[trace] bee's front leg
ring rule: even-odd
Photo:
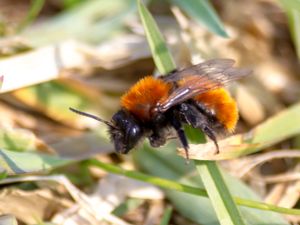
[[[148,138],[151,146],[156,148],[161,146],[165,144],[166,142],[166,135],[162,132],[156,132],[156,131],[152,133]]]
[[[169,113],[169,121],[172,127],[176,130],[177,134],[178,137],[185,151],[186,155],[186,161],[188,164],[189,160],[189,155],[188,151],[189,147],[188,141],[183,129],[182,124],[180,112],[178,109],[172,109],[174,110]]]

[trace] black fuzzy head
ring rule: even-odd
[[[132,148],[134,148],[143,136],[143,129],[133,117],[133,116],[123,110],[119,110],[112,118],[112,124],[114,125],[109,127],[109,132],[111,136],[111,139],[114,144],[116,152],[124,154],[128,153]]]
[[[104,120],[94,115],[84,112],[78,110],[73,108],[70,108],[71,111],[83,116],[85,116],[94,119],[107,125],[109,129],[110,136],[115,148],[116,152],[124,154],[128,153],[131,149],[135,147],[144,134],[144,132],[142,128],[134,118],[130,114],[123,110],[119,110],[112,118],[111,122]]]

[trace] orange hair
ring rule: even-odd
[[[151,111],[161,99],[167,98],[171,87],[169,84],[160,79],[156,79],[151,76],[146,76],[135,84],[128,92],[121,97],[121,106],[138,117],[143,120],[147,120],[151,118]]]
[[[230,95],[228,91],[227,91],[223,88],[217,88],[219,89],[212,90],[199,95],[195,97],[195,101],[196,100],[204,104],[206,107],[215,111],[217,119],[220,121],[229,132],[233,132],[236,126],[238,119],[239,118],[237,105],[233,98]]]

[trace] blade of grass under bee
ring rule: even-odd
[[[171,0],[171,2],[172,2],[180,7],[188,14],[194,19],[198,22],[203,25],[209,30],[214,33],[223,37],[228,37],[228,35],[226,32],[222,23],[214,9],[211,5],[209,1],[205,0],[192,0],[188,1],[184,0]]]
[[[39,171],[43,171],[52,169],[69,164],[73,162],[73,160],[44,154],[40,154],[35,152],[26,152],[22,153],[5,150],[1,149],[0,152],[0,165],[3,171],[4,169],[8,175],[14,175],[22,173],[30,173]],[[205,190],[198,187],[194,187],[186,185],[170,180],[165,179],[158,177],[147,175],[139,172],[133,171],[129,171],[111,164],[101,162],[97,160],[91,159],[93,160],[84,161],[90,165],[96,166],[108,172],[118,174],[132,178],[138,180],[150,183],[170,190],[177,191],[200,196],[207,197],[207,194]],[[235,202],[240,205],[258,209],[272,211],[286,214],[295,215],[300,215],[300,210],[296,209],[291,209],[285,208],[263,203],[256,201],[235,197]],[[148,157],[147,161],[154,161]],[[156,164],[161,162],[156,160]],[[280,221],[278,217],[276,221]],[[259,224],[257,223],[251,223],[254,224]],[[173,174],[175,172],[172,170]],[[281,224],[286,224],[282,222]]]
[[[300,1],[298,0],[279,0],[283,7],[286,12],[288,19],[290,31],[292,35],[295,47],[296,47],[298,58],[300,58]]]
[[[31,6],[28,13],[26,17],[18,27],[17,30],[19,32],[25,28],[26,27],[33,22],[38,15],[42,8],[45,2],[45,0],[32,0],[31,2]]]
[[[216,172],[217,171],[210,168],[216,168],[216,165],[213,167],[214,162],[203,162],[201,168],[205,168],[211,173],[206,173],[209,178],[202,181],[205,182],[205,187],[208,189],[215,190],[212,192],[208,192],[210,199],[214,201],[213,205],[214,209],[217,213],[218,219],[221,224],[228,224],[243,225],[244,223],[242,218],[238,211],[237,207],[234,203],[232,197],[227,189],[226,185],[223,179],[220,179],[221,175]],[[169,72],[175,68],[175,66],[172,57],[167,49],[166,45],[158,28],[154,20],[149,12],[141,2],[142,1],[138,1],[138,5],[139,11],[143,24],[144,28],[146,32],[147,39],[151,49],[154,60],[159,72],[163,74]],[[225,188],[225,192],[221,189]]]
[[[170,179],[177,182],[180,182],[186,185],[196,187],[200,190],[204,188],[203,184],[197,173],[194,170],[193,162],[188,165],[184,164],[184,159],[174,154],[175,143],[171,143],[163,147],[162,151],[158,151],[151,148],[145,144],[143,149],[139,149],[134,156],[135,161],[140,162],[138,161],[144,162],[139,164],[141,169],[154,176],[162,177],[166,179]],[[175,191],[172,189],[166,189],[165,191],[168,198],[179,213],[193,221],[204,225],[219,224],[210,202],[207,198],[199,196],[193,196],[186,193]],[[240,207],[242,215],[246,222],[251,225],[272,224],[288,225],[287,221],[282,216],[272,212],[274,210],[273,206],[268,205],[267,207],[261,205],[257,208],[258,205],[256,203],[251,204],[253,208]],[[249,187],[236,178],[230,176],[223,171],[221,171],[229,188],[231,193],[240,198],[234,197],[236,204],[240,205],[246,205],[248,201],[253,202],[257,202],[262,200]],[[247,202],[240,203],[241,197]],[[263,209],[267,211],[257,210],[259,209]],[[296,210],[299,214],[300,210]]]
[[[137,1],[139,13],[145,32],[148,42],[150,48],[152,53],[153,58],[158,69],[161,74],[165,74],[175,69],[175,65],[174,62],[166,45],[163,37],[159,30],[157,25],[152,16],[148,10],[140,0]]]
[[[241,216],[227,187],[219,169],[216,163],[212,161],[195,161],[196,166],[205,187],[207,191],[209,197],[221,224],[227,225],[232,224],[241,225],[245,224]]]
[[[176,181],[146,174],[139,172],[135,171],[127,170],[118,166],[112,165],[114,164],[105,163],[95,159],[85,160],[85,163],[90,166],[95,166],[104,170],[105,171],[116,174],[125,176],[130,178],[149,183],[156,185],[163,188],[175,191],[179,191],[179,192],[191,194],[197,196],[208,197],[206,190],[198,187],[193,187],[189,185],[182,184]],[[300,209],[292,209],[286,208],[264,203],[258,201],[245,199],[238,197],[234,197],[234,201],[241,206],[245,206],[258,209],[277,212],[292,215],[300,215]],[[281,222],[279,218],[277,218],[277,221],[286,224],[283,222]],[[260,224],[263,224],[262,220]],[[260,223],[252,223],[254,224],[258,224]]]

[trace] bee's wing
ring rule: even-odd
[[[237,68],[233,68],[234,60],[228,59],[212,59],[185,69],[170,74],[161,78],[166,82],[176,82],[177,87],[171,92],[168,98],[164,99],[158,104],[157,108],[159,112],[164,112],[174,105],[181,103],[199,94],[215,89],[219,88],[223,86],[227,83],[241,78],[251,73],[251,70],[247,69]]]
[[[233,65],[235,61],[231,59],[211,59],[184,69],[173,72],[165,76],[161,77],[164,81],[169,82],[176,82],[180,80],[181,80],[187,76],[195,75],[202,76],[206,76],[210,74],[216,74],[224,71],[225,69],[232,68]]]

